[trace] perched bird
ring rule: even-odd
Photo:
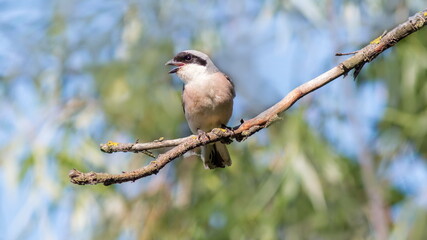
[[[179,53],[165,65],[172,65],[176,67],[169,71],[170,74],[176,73],[179,78],[183,81],[184,85],[182,95],[182,101],[185,117],[192,132],[199,135],[212,130],[213,128],[217,128],[225,126],[232,115],[233,107],[233,99],[235,96],[235,92],[233,83],[229,77],[220,71],[206,54],[195,50],[187,50]],[[201,155],[205,168],[209,169],[218,168],[223,168],[232,164],[226,145],[220,142],[216,142],[201,147]]]

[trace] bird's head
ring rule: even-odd
[[[219,71],[210,59],[206,54],[199,51],[193,50],[186,50],[179,53],[172,59],[168,61],[165,65],[170,65],[175,67],[168,72],[171,74],[176,73],[184,82],[188,82],[193,80],[194,78],[199,77],[203,74],[207,74]]]

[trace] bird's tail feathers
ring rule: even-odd
[[[225,168],[226,166],[230,166],[232,163],[229,153],[225,145],[220,142],[216,142],[213,144],[211,144],[204,146],[201,147],[202,152],[201,156],[205,167],[207,169],[221,168]]]

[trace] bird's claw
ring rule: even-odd
[[[201,141],[205,142],[210,140],[210,139],[206,132],[202,131],[203,130],[198,129],[198,134],[197,138],[200,142]]]
[[[223,124],[221,124],[221,128],[223,129],[232,130],[232,127],[229,127]]]
[[[214,128],[213,130],[212,128],[212,133],[213,133],[218,136],[221,137],[223,137],[226,132],[227,134],[227,132],[232,130],[225,128]]]
[[[221,142],[225,144],[229,144],[233,142],[232,141],[230,138],[226,137],[227,133],[233,132],[233,130],[227,127],[223,127],[225,128],[214,128],[212,131],[214,134],[220,137],[222,137]],[[223,126],[225,126],[224,124]]]

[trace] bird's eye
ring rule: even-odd
[[[190,61],[192,58],[192,56],[190,55],[186,55],[185,58],[185,60]]]

